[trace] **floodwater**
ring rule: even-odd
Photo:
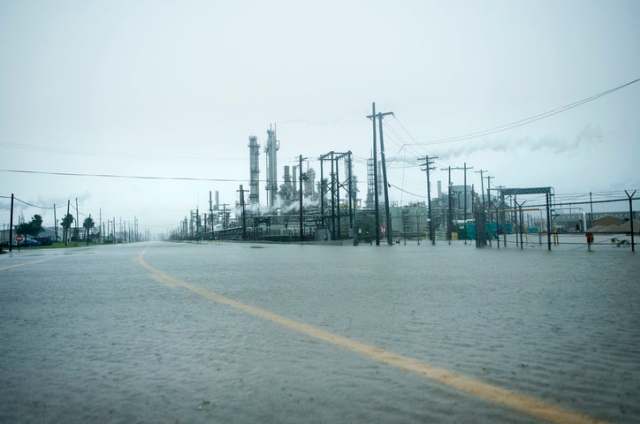
[[[604,249],[591,253],[577,249],[549,252],[542,249],[477,249],[460,243],[417,246],[411,241],[405,246],[336,246],[223,243],[193,244],[154,243],[43,251],[36,250],[0,256],[0,422],[148,422],[153,423],[232,422],[236,423],[365,422],[539,422],[538,418],[474,396],[288,328],[159,280],[136,259],[143,249],[145,262],[176,279],[325,331],[392,352],[569,410],[611,422],[640,422],[640,257],[625,249]]]

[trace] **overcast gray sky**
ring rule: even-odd
[[[291,164],[298,153],[312,158],[331,150],[352,150],[358,159],[370,153],[371,127],[365,116],[374,100],[382,111],[394,111],[399,120],[386,120],[385,138],[389,157],[440,154],[439,166],[467,164],[489,170],[496,184],[508,186],[552,185],[559,194],[640,187],[640,83],[584,106],[508,132],[460,143],[399,149],[403,143],[423,142],[492,127],[578,100],[640,76],[640,1],[322,1],[234,1],[2,1],[0,10],[0,167],[52,171],[231,178],[249,178],[248,135],[255,134],[263,144],[269,123],[276,122],[281,143],[279,165]],[[0,173],[0,194],[48,204],[81,197],[81,212],[126,217],[139,216],[157,232],[177,222],[193,206],[205,207],[209,189],[220,190],[223,202],[234,203],[238,183],[163,182],[62,177]],[[425,177],[419,170],[390,163],[390,182],[411,192],[425,193]],[[364,198],[366,174],[362,161],[356,170]],[[421,200],[394,190],[390,194],[394,201]],[[433,181],[446,177],[438,170]],[[477,174],[469,180],[479,185]]]

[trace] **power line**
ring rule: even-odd
[[[390,184],[388,185],[404,193],[420,198],[426,198],[426,196],[414,193],[406,190],[391,183],[387,183]]]
[[[92,152],[84,150],[57,148],[45,145],[24,143],[0,142],[0,146],[15,149],[28,149],[57,154],[87,156],[98,157],[109,156],[121,158],[126,157],[134,159],[153,160],[170,160],[175,161],[175,159],[212,161],[243,161],[247,158],[237,157],[223,157],[217,156],[210,152],[203,152],[199,155],[174,154],[166,151],[167,155],[159,155],[156,153],[135,154],[127,152],[109,151],[94,151]]]
[[[194,177],[170,176],[147,176],[133,175],[111,174],[78,173],[71,172],[51,171],[27,170],[4,169],[0,169],[0,172],[29,174],[48,175],[60,176],[83,177],[94,177],[103,178],[126,179],[155,180],[191,181],[225,182],[244,182],[251,181],[248,179],[234,179],[216,178]],[[286,181],[282,180],[278,180],[278,182],[285,183]],[[266,182],[266,180],[258,180],[261,182]],[[365,182],[358,182],[359,185]]]
[[[462,135],[445,137],[435,139],[422,143],[412,143],[417,146],[428,145],[452,143],[463,141],[494,134],[506,131],[538,121],[558,114],[580,106],[593,101],[639,82],[640,82],[640,77],[625,83],[574,102],[548,110],[544,112],[483,130],[477,130]],[[405,131],[408,132],[402,123],[398,121]]]
[[[15,200],[29,206],[40,209],[53,210],[53,207],[49,207],[38,205],[25,201],[14,196],[14,200]]]

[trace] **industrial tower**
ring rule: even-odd
[[[306,173],[306,181],[305,179],[303,183],[304,185],[304,194],[306,197],[310,197],[314,196],[315,178],[315,171],[311,168],[309,168]]]
[[[250,161],[250,186],[249,203],[253,205],[259,204],[259,150],[260,146],[257,142],[257,136],[249,136]]]
[[[266,158],[266,173],[267,171],[266,185],[268,206],[271,207],[275,206],[278,189],[277,170],[277,152],[279,149],[279,142],[276,137],[276,132],[275,128],[270,128],[266,131],[268,136],[265,148]]]

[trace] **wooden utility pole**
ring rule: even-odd
[[[9,237],[9,249],[10,253],[12,251],[13,241],[13,220],[14,200],[14,193],[11,194],[10,211],[10,216]]]
[[[590,211],[589,228],[593,227],[593,207],[592,192],[590,192],[589,195]]]
[[[501,194],[501,190],[505,187],[503,186],[498,186],[495,190],[499,192],[500,196],[496,195],[495,209],[496,225],[496,238],[497,248],[500,249],[500,239],[499,235],[500,231],[500,212],[501,200],[505,199],[503,198]]]
[[[432,245],[435,245],[435,237],[433,229],[432,213],[431,202],[430,179],[430,171],[436,168],[431,166],[438,157],[436,156],[430,157],[426,155],[422,158],[417,158],[424,161],[421,165],[423,166],[422,170],[426,171],[427,181],[427,198],[428,216],[428,220],[429,236]]]
[[[391,246],[393,245],[392,236],[392,230],[390,210],[388,192],[388,188],[387,171],[386,166],[384,145],[383,130],[383,118],[389,115],[394,116],[393,112],[385,112],[383,113],[379,113],[377,114],[379,126],[380,138],[380,149],[382,165],[383,177],[385,205],[386,225],[386,232],[388,245]]]
[[[55,202],[53,206],[54,214],[54,224],[55,242],[59,241],[58,240],[58,236],[57,221],[56,206]]]
[[[350,150],[347,154],[348,166],[348,179],[349,201],[348,207],[349,211],[349,225],[352,233],[351,236],[356,237],[353,233],[354,216],[355,202],[356,200],[353,195],[352,176],[352,153]]]
[[[378,185],[377,166],[377,137],[376,120],[375,101],[372,104],[372,114],[367,116],[367,118],[372,119],[373,127],[373,147],[372,160],[373,164],[374,186],[374,198],[375,220],[375,229],[376,245],[380,245],[380,236],[379,213]]]
[[[490,217],[491,199],[490,193],[491,191],[491,180],[496,178],[491,176],[486,176],[487,182],[487,225],[490,221]],[[490,236],[489,238],[488,236],[490,248],[492,245],[492,241]],[[499,244],[499,239],[498,242]]]
[[[451,189],[452,184],[451,181],[451,165],[446,168],[441,168],[441,170],[448,170],[448,205],[447,228],[447,238],[449,245],[451,244],[452,230],[452,212]]]
[[[523,234],[524,227],[523,226],[523,213],[522,206],[527,202],[522,200],[521,204],[514,200],[515,205],[516,203],[517,212],[516,212],[519,217],[519,228],[518,228],[520,236],[520,247],[522,251],[524,245]]]
[[[76,228],[75,233],[77,238],[79,239],[80,235],[79,234],[79,215],[78,204],[78,200],[76,196],[75,200],[76,206]]]
[[[483,174],[489,171],[481,169],[479,171],[475,171],[475,173],[479,173],[481,178],[481,188],[482,202],[482,206],[484,210],[486,207],[485,201],[484,182],[484,176]]]
[[[324,180],[323,161],[323,157],[325,156],[320,156],[320,206],[321,224],[324,231],[325,229],[324,205],[325,187]]]
[[[631,193],[629,193],[626,189],[625,192],[626,196],[627,194],[629,205],[629,219],[630,223],[631,241],[631,246],[632,252],[635,252],[635,242],[634,233],[633,212],[633,203],[632,205],[633,198],[636,192],[635,190]]]
[[[66,228],[65,226],[64,231],[65,246],[68,245],[68,237],[69,229],[71,228]],[[68,202],[67,213],[65,217],[66,220],[69,215],[70,215],[70,199],[68,199]]]

